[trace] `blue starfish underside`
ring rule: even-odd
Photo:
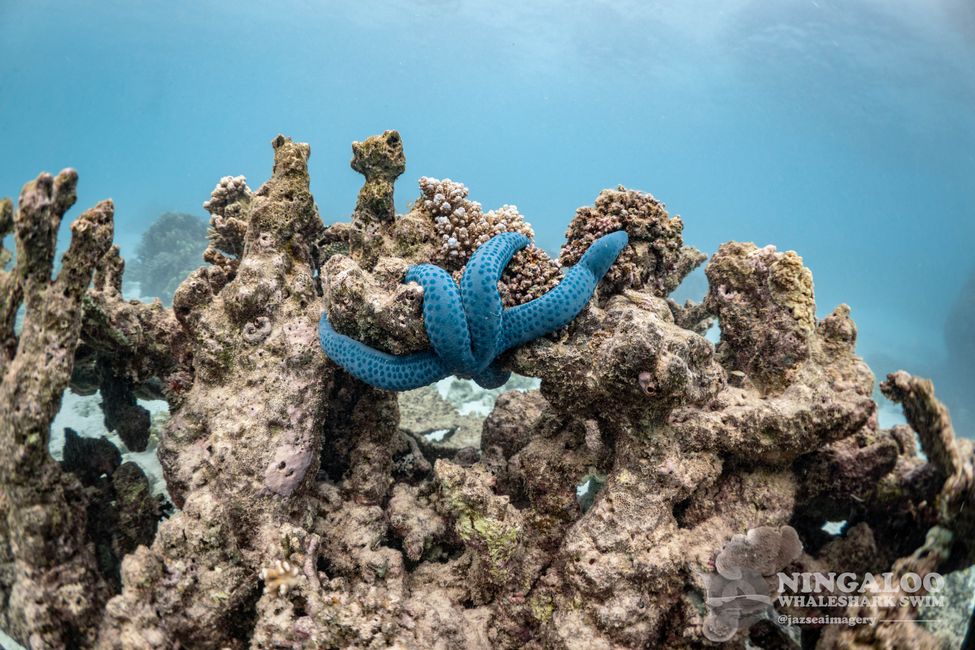
[[[539,298],[505,310],[497,286],[502,272],[516,252],[527,245],[529,240],[521,233],[501,233],[477,249],[469,261],[458,287],[447,271],[431,264],[412,266],[405,278],[405,282],[416,282],[424,288],[423,316],[432,350],[408,355],[392,355],[369,347],[335,331],[324,313],[319,326],[320,341],[326,354],[349,373],[363,381],[381,389],[403,391],[426,385],[451,375],[472,378],[482,387],[495,388],[505,383],[511,374],[496,364],[495,359],[504,352],[562,327],[572,321],[589,301],[598,283],[628,242],[627,234],[620,230],[597,239],[557,286]]]

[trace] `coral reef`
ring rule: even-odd
[[[102,204],[81,216],[57,279],[50,280],[56,225],[73,200],[75,175],[43,176],[25,188],[17,211],[0,202],[0,232],[17,234],[17,267],[2,275],[0,407],[0,627],[31,647],[166,648],[583,648],[706,647],[712,644],[708,575],[746,568],[765,582],[773,571],[951,574],[975,561],[975,452],[954,430],[930,383],[900,371],[889,376],[882,391],[902,405],[909,425],[883,429],[877,422],[872,372],[855,353],[857,329],[845,304],[818,321],[811,274],[797,254],[732,242],[722,246],[708,265],[705,303],[679,305],[667,296],[703,258],[681,240],[682,223],[650,195],[620,188],[604,192],[572,221],[556,278],[547,264],[521,266],[513,303],[504,304],[505,277],[496,263],[482,297],[504,318],[467,325],[471,358],[492,360],[494,371],[541,379],[540,389],[500,394],[481,424],[443,424],[450,412],[437,388],[398,394],[368,386],[323,354],[315,329],[324,311],[334,331],[388,355],[409,355],[440,347],[444,359],[466,358],[454,339],[438,341],[430,297],[479,271],[471,255],[493,237],[527,244],[527,226],[509,209],[483,214],[460,185],[425,179],[422,199],[405,215],[392,214],[393,182],[406,165],[400,136],[388,131],[355,145],[353,165],[366,179],[351,221],[323,227],[309,189],[308,146],[277,136],[272,177],[254,192],[242,177],[225,177],[207,203],[211,219],[205,262],[176,289],[172,308],[121,299],[123,264],[111,239],[111,205]],[[138,472],[104,441],[67,433],[63,467],[47,451],[50,424],[69,379],[79,392],[102,388],[104,416],[138,423],[132,396],[161,396],[171,409],[157,451],[177,512],[165,519]],[[719,619],[727,647],[936,647],[940,641],[909,603],[896,608],[839,610],[882,618],[884,625],[853,627]],[[402,282],[410,266],[442,263],[441,285]],[[456,444],[436,444],[426,433],[467,426]],[[712,317],[721,325],[718,348],[701,335]],[[28,312],[19,338],[11,324],[22,299]],[[133,424],[130,439],[138,447],[142,428]]]
[[[966,431],[975,431],[975,351],[975,338],[971,334],[971,325],[975,320],[975,268],[973,268],[963,285],[952,307],[945,324],[945,344],[947,356],[944,366],[937,375],[945,379],[944,400],[952,407],[952,415],[959,427]]]
[[[773,245],[759,249],[754,244],[732,242],[721,246],[708,265],[706,272],[710,287],[705,306],[717,316],[721,324],[722,340],[718,350],[728,366],[757,380],[765,387],[773,388],[789,383],[790,375],[809,355],[810,339],[816,327],[812,274],[803,266],[801,258],[793,252],[779,253]]]
[[[173,294],[180,283],[199,266],[200,257],[207,246],[207,228],[206,221],[192,214],[166,212],[158,217],[142,235],[130,273],[129,279],[140,283],[139,294],[145,298],[157,297],[166,305],[171,305]]]

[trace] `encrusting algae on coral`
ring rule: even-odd
[[[350,221],[324,226],[308,186],[309,146],[276,137],[272,178],[253,191],[242,176],[223,178],[206,206],[211,214],[206,262],[178,286],[172,308],[121,299],[122,259],[111,243],[112,205],[104,202],[79,217],[59,274],[51,279],[57,225],[74,199],[76,174],[43,175],[25,188],[17,208],[0,201],[0,233],[17,238],[17,266],[0,272],[0,370],[0,627],[30,647],[192,648],[595,648],[700,647],[707,643],[706,576],[728,542],[755,530],[794,530],[802,544],[782,557],[789,571],[949,572],[972,564],[975,502],[972,446],[956,436],[929,383],[897,372],[882,389],[904,405],[910,428],[878,425],[871,370],[855,353],[856,329],[846,305],[817,321],[811,273],[796,254],[732,242],[721,246],[706,268],[709,290],[703,303],[679,306],[667,296],[705,256],[682,242],[682,222],[649,194],[623,188],[605,191],[572,219],[558,263],[529,245],[532,230],[512,206],[484,213],[459,183],[423,179],[420,200],[403,216],[393,210],[393,184],[405,168],[402,137],[391,130],[355,144],[352,165],[366,178]],[[400,422],[398,395],[358,380],[322,353],[317,327],[324,312],[334,333],[385,355],[432,355],[437,371],[489,373],[495,382],[512,372],[541,379],[541,391],[505,393],[484,421],[480,449],[435,447]],[[159,457],[176,512],[166,519],[141,497],[143,482],[105,446],[58,466],[46,450],[50,425],[69,381],[90,392],[94,367],[98,381],[116,386],[119,404],[147,390],[167,401],[171,414],[160,436]],[[800,626],[804,643],[821,647],[936,647],[939,631],[914,620],[916,608],[878,613],[888,623],[867,628]],[[762,621],[730,631],[733,646],[785,647],[799,630]],[[467,328],[468,348],[433,323],[433,294],[453,305],[444,326]],[[507,247],[512,264],[479,264],[476,251]],[[457,280],[486,279],[465,310]],[[722,325],[718,349],[701,334],[713,317]],[[114,512],[112,529],[93,530],[93,512]],[[404,283],[411,268],[427,264],[429,273]],[[14,331],[14,313],[26,304],[23,330]],[[842,520],[844,530],[830,534],[823,524]],[[470,314],[501,316],[471,323]]]

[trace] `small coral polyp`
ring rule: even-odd
[[[565,326],[586,306],[600,280],[628,243],[626,232],[619,231],[597,239],[556,287],[541,297],[516,307],[504,309],[498,285],[503,270],[515,253],[529,245],[528,237],[515,231],[498,234],[476,250],[467,264],[458,288],[448,271],[432,264],[416,265],[408,271],[405,281],[419,283],[424,289],[423,315],[427,333],[433,350],[410,355],[396,356],[374,349],[335,331],[325,313],[321,318],[319,330],[322,347],[328,356],[352,375],[378,388],[401,391],[420,387],[452,375],[473,379],[483,388],[497,388],[508,380],[511,373],[496,363],[496,358],[506,351]]]

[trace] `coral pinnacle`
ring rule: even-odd
[[[594,242],[577,264],[569,270],[559,284],[541,297],[513,308],[504,309],[498,287],[500,276],[514,254],[530,242],[524,234],[513,232],[499,234],[477,249],[467,265],[458,287],[448,272],[432,264],[420,264],[409,269],[405,282],[416,282],[424,288],[423,312],[426,330],[434,350],[398,356],[379,351],[336,331],[324,313],[320,321],[319,333],[322,346],[328,356],[352,375],[378,388],[401,391],[429,384],[452,374],[472,378],[484,388],[494,388],[506,382],[511,373],[494,364],[495,359],[504,352],[566,325],[585,307],[602,277],[628,242],[627,233],[619,231],[604,236]]]

